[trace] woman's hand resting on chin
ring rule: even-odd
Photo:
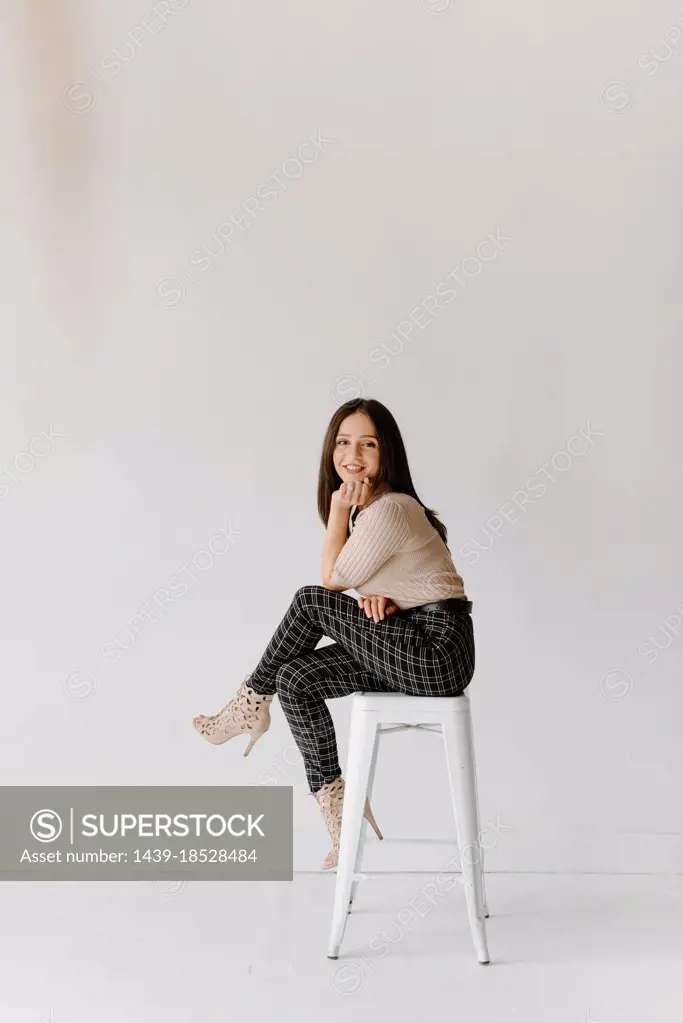
[[[373,595],[371,596],[358,596],[359,607],[365,610],[368,617],[373,617],[375,622],[383,619],[386,615],[390,615],[400,610],[388,597],[381,595]]]
[[[332,503],[343,508],[350,508],[354,506],[362,507],[368,500],[372,491],[372,485],[368,476],[361,480],[360,479],[347,482],[343,482],[338,490],[333,492],[331,498]]]

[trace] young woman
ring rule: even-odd
[[[340,406],[331,418],[324,441],[318,479],[318,511],[326,530],[322,559],[322,585],[306,585],[299,588],[255,669],[243,679],[236,695],[217,715],[195,717],[193,726],[209,741],[217,745],[245,731],[251,737],[244,756],[270,725],[270,705],[276,693],[303,759],[310,792],[316,796],[334,846],[322,866],[326,869],[337,865],[344,791],[333,723],[325,700],[361,691],[399,692],[415,696],[453,696],[462,693],[472,679],[476,662],[471,607],[447,545],[447,529],[416,495],[401,434],[392,413],[375,399],[355,399]],[[382,838],[366,800],[365,814],[378,836]],[[335,642],[317,649],[323,635]],[[360,595],[357,599],[342,592],[352,587]]]

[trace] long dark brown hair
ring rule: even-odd
[[[429,521],[437,531],[448,548],[446,527],[438,518],[433,509],[426,507],[415,491],[411,476],[404,444],[398,425],[390,411],[380,402],[374,399],[357,398],[340,405],[331,418],[324,439],[320,463],[317,501],[320,518],[326,527],[328,521],[332,495],[340,486],[343,481],[335,469],[333,458],[337,434],[342,421],[348,416],[358,411],[365,413],[373,422],[379,443],[380,471],[373,485],[385,483],[394,491],[410,495],[422,506]]]

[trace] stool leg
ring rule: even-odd
[[[345,783],[340,842],[335,889],[333,916],[329,942],[328,958],[337,959],[347,921],[352,879],[360,837],[371,764],[376,738],[377,722],[374,714],[357,710],[354,706],[351,718],[347,772]]]
[[[353,871],[356,873],[360,872],[362,865],[363,853],[367,836],[367,832],[368,822],[364,817],[361,824],[358,846]],[[348,908],[347,913],[351,913],[355,896],[357,891],[359,881],[356,877],[351,883]]]
[[[481,873],[475,860],[479,858],[480,848],[477,823],[475,782],[470,730],[466,705],[459,710],[443,724],[443,734],[463,875],[467,908],[472,938],[479,962],[485,964],[490,962],[487,942],[485,921],[480,908],[483,903],[481,888]]]
[[[378,726],[375,731],[375,736],[368,780],[367,797],[371,805],[375,773],[379,747],[379,739],[381,734],[381,730]],[[367,834],[368,822],[364,815],[361,824],[361,830],[357,853],[354,868],[354,872],[360,872],[362,868],[363,856]],[[358,879],[352,880],[348,912],[351,912],[353,902],[359,883]]]
[[[471,710],[467,715],[470,738],[470,746],[474,772],[475,803],[477,824],[477,836],[481,836],[481,821],[479,803],[479,793],[473,726]],[[489,918],[485,887],[484,848],[480,845],[480,856],[478,861],[481,877],[480,881],[481,887],[481,911],[484,918]]]

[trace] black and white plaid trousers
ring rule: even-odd
[[[476,660],[471,613],[452,613],[445,609],[413,612],[408,618],[398,611],[375,623],[353,596],[318,585],[306,585],[299,588],[247,684],[261,694],[277,694],[304,763],[309,788],[312,793],[341,774],[333,722],[325,700],[363,691],[398,692],[414,696],[456,696],[463,692],[472,679]],[[333,639],[334,643],[315,649],[323,635]]]

